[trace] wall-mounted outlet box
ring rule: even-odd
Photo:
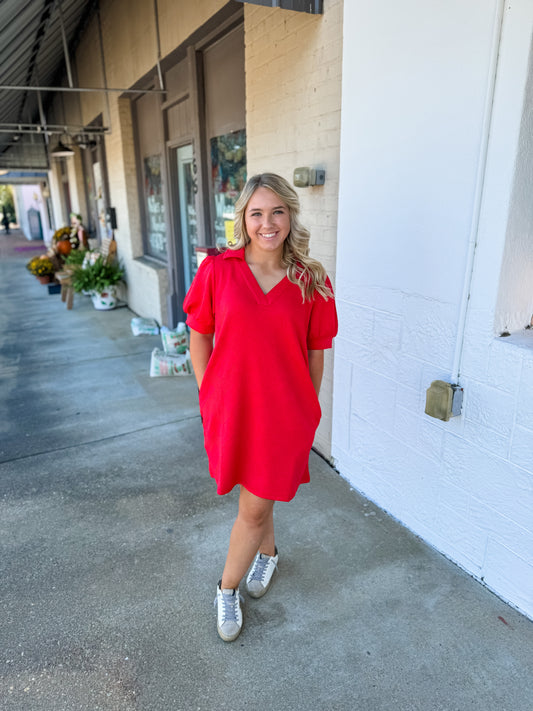
[[[432,382],[426,393],[426,400],[425,413],[432,417],[445,421],[449,421],[451,417],[459,416],[461,412],[464,389],[456,384],[451,384],[441,380],[437,380]]]
[[[325,182],[325,169],[317,169],[306,167],[301,167],[294,170],[293,178],[293,182],[295,186],[300,188],[318,185],[323,185]]]

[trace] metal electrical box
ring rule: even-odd
[[[317,169],[306,167],[301,167],[294,170],[293,178],[293,182],[295,186],[300,188],[318,185],[323,185],[325,182],[325,169]]]
[[[108,228],[112,230],[117,229],[116,211],[114,207],[108,207],[106,211],[106,221]]]
[[[449,421],[451,417],[457,416],[461,414],[463,395],[463,388],[456,384],[451,384],[441,380],[437,380],[432,382],[426,393],[426,400],[425,413],[432,417],[445,421]]]

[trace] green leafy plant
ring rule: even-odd
[[[79,249],[72,251],[65,257],[64,262],[65,265],[74,266],[81,266],[88,252],[87,250]]]
[[[108,264],[103,256],[99,256],[93,264],[88,264],[84,267],[76,269],[72,277],[72,283],[73,287],[76,292],[93,292],[102,293],[123,280],[124,274],[124,270],[118,263],[114,262]]]
[[[36,276],[45,276],[54,274],[55,270],[54,266],[50,258],[43,256],[35,256],[27,263],[26,267],[30,273]]]
[[[6,216],[10,223],[12,222],[16,222],[16,216],[14,203],[13,192],[11,186],[7,185],[0,185],[0,217],[2,216],[5,209]]]

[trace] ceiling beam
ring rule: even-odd
[[[68,87],[62,87],[23,86],[7,85],[0,85],[0,91],[30,91],[63,92],[85,92],[106,93],[110,92],[117,93],[122,93],[145,94],[150,93],[161,94],[165,94],[167,90],[159,89],[143,89],[139,88],[135,89],[111,88]]]
[[[41,134],[59,134],[82,133],[88,135],[97,135],[109,133],[108,127],[91,126],[85,126],[70,124],[50,124],[28,123],[17,124],[9,123],[0,123],[0,133],[9,133],[20,134],[24,133]]]

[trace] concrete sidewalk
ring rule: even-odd
[[[28,254],[11,256],[7,249],[1,262],[0,459],[0,706],[7,711],[242,711],[252,709],[291,711],[529,711],[532,707],[533,624],[357,494],[317,455],[311,454],[311,484],[303,486],[293,502],[275,506],[281,573],[268,595],[259,600],[246,599],[244,631],[234,644],[224,644],[216,634],[213,600],[236,508],[236,492],[219,498],[208,473],[193,377],[149,378],[150,353],[159,337],[132,337],[128,309],[97,313],[87,298],[77,295],[71,312],[23,269]]]

